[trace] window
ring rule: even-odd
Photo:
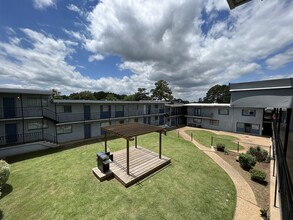
[[[201,119],[193,118],[193,122],[196,123],[201,123],[203,121]]]
[[[226,108],[222,109],[218,109],[218,114],[221,115],[229,115],[229,109],[224,109]]]
[[[42,99],[42,106],[48,106],[48,102],[49,102],[47,97],[46,97]]]
[[[41,100],[37,97],[28,97],[27,101],[27,105],[31,107],[37,106],[41,106]]]
[[[210,125],[219,126],[219,120],[210,120]]]
[[[158,119],[158,116],[155,116],[155,121],[159,120]]]
[[[109,112],[109,106],[107,105],[102,105],[101,107],[101,111],[104,112]]]
[[[248,109],[242,109],[242,115],[245,116],[255,116],[256,114],[256,110]]]
[[[244,128],[244,123],[238,122],[237,123],[237,128],[245,129]]]
[[[71,113],[72,111],[71,105],[66,105],[64,106],[63,107],[63,112],[66,113]]]
[[[259,130],[259,125],[257,124],[252,124],[252,127],[250,127],[254,130]]]
[[[201,108],[195,108],[194,111],[194,116],[201,116]]]
[[[72,133],[72,125],[64,125],[60,126],[57,126],[57,134],[63,134]]]
[[[138,118],[135,118],[134,121],[137,122],[138,122]]]
[[[110,122],[102,122],[101,125],[101,127],[110,126]]]
[[[116,105],[115,107],[116,111],[124,111],[124,106],[122,105]]]
[[[155,104],[154,108],[155,106],[155,109],[158,109],[158,104]]]
[[[30,121],[28,124],[28,130],[31,130],[42,129],[42,120],[32,120],[34,121]],[[47,120],[43,120],[43,127],[44,129],[49,127],[48,122]]]

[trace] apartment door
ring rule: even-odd
[[[6,143],[13,143],[17,142],[17,124],[13,123],[15,124],[5,124],[5,131],[6,139]]]
[[[4,97],[3,100],[3,106],[4,118],[12,118],[16,116],[15,107],[15,99],[12,97]]]
[[[90,120],[91,112],[90,106],[89,105],[85,105],[84,108],[84,120]]]
[[[251,133],[251,124],[247,123],[245,123],[244,132],[247,133]]]
[[[84,135],[85,139],[91,138],[91,124],[84,124]]]

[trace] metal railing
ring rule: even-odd
[[[36,107],[26,107],[20,108],[22,107],[8,108],[0,108],[0,118],[3,119],[15,118],[30,117],[38,117],[42,116],[42,107],[40,106]]]
[[[57,141],[55,136],[54,135],[46,134],[45,132],[43,136],[42,132],[33,132],[31,133],[20,134],[12,135],[0,136],[0,147],[4,147],[11,146],[15,145],[28,143],[40,141],[46,141],[51,142],[55,144],[57,144]]]
[[[285,220],[293,219],[293,187],[286,159],[284,156],[283,147],[281,139],[277,131],[277,125],[274,121],[273,126],[273,150],[274,148],[275,155],[274,155],[277,160],[277,173],[280,198],[281,211],[282,219]]]

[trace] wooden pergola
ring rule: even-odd
[[[104,137],[105,143],[105,153],[107,153],[107,133],[111,133],[115,135],[123,138],[126,139],[126,151],[127,171],[127,175],[129,175],[129,141],[131,141],[135,140],[135,148],[137,148],[137,136],[145,134],[154,132],[158,132],[159,134],[159,157],[161,160],[162,152],[162,132],[165,132],[165,129],[160,127],[146,124],[134,123],[129,123],[127,124],[121,124],[102,127],[102,129],[105,133]]]

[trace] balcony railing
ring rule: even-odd
[[[15,108],[0,108],[0,119],[4,119],[28,117],[40,117],[44,116],[45,117],[61,123],[68,122],[78,121],[91,120],[104,119],[124,117],[142,116],[146,115],[155,114],[160,114],[164,113],[164,109],[153,109],[150,111],[146,111],[142,109],[136,110],[126,111],[128,110],[122,111],[117,111],[113,113],[111,112],[91,112],[90,114],[78,113],[56,113],[55,111],[48,108],[36,107],[26,107],[22,108],[19,107]]]
[[[277,131],[277,125],[274,121],[273,126],[273,146],[276,158],[277,158],[277,173],[278,181],[280,196],[281,209],[282,219],[286,220],[293,219],[293,187],[286,159],[284,156],[283,147],[281,139]]]
[[[45,132],[43,136],[42,132],[31,132],[33,133],[18,134],[14,135],[0,136],[0,147],[3,147],[15,145],[28,143],[40,141],[48,141],[54,143],[56,143],[56,138],[54,135],[46,134]]]
[[[42,116],[42,108],[40,107],[22,107],[24,108],[18,107],[14,107],[16,108],[0,108],[0,119],[18,118],[27,117],[38,117]]]
[[[203,118],[213,118],[213,113],[209,113],[201,112],[201,114],[194,114],[194,116],[195,116]]]

